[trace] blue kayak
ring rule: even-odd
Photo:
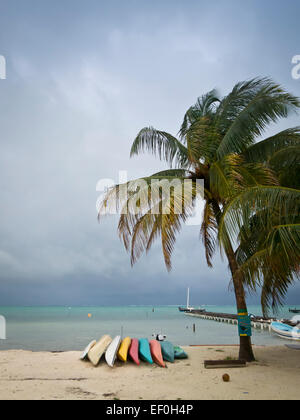
[[[161,346],[162,354],[164,360],[173,363],[175,355],[174,346],[171,342],[167,341],[162,341],[160,342]]]
[[[144,338],[140,339],[139,340],[139,353],[140,357],[142,360],[151,364],[153,364],[153,361],[151,355],[150,347],[148,339]]]
[[[178,346],[174,346],[174,355],[175,359],[184,359],[188,358],[188,356],[186,352],[180,347]]]

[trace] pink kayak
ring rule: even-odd
[[[150,349],[153,361],[157,364],[162,367],[165,367],[165,363],[164,363],[161,349],[161,345],[160,345],[159,341],[155,340],[151,340],[149,341],[150,347]]]
[[[140,364],[139,357],[139,343],[138,339],[133,338],[131,341],[131,343],[128,354],[129,354],[132,360],[138,365]]]

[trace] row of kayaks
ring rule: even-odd
[[[117,336],[113,339],[108,335],[103,335],[98,342],[94,340],[90,342],[81,355],[80,360],[88,360],[95,366],[97,366],[102,356],[105,355],[105,360],[110,367],[114,366],[116,359],[118,359],[123,362],[127,362],[128,358],[138,365],[140,365],[140,360],[151,364],[155,363],[164,368],[166,361],[173,363],[175,359],[186,359],[188,356],[186,352],[179,346],[175,346],[169,341],[148,340],[147,338],[143,338],[139,339],[127,337],[121,340],[121,336]]]

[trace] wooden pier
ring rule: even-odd
[[[198,310],[190,310],[189,312],[185,312],[186,315],[203,319],[226,323],[236,325],[238,324],[238,317],[236,314],[220,313],[209,312]],[[263,330],[266,329],[271,331],[271,322],[275,321],[275,318],[259,317],[251,317],[251,326],[254,328]]]

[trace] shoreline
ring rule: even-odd
[[[238,345],[215,345],[183,346],[190,358],[184,360],[176,360],[174,364],[167,363],[167,369],[143,363],[138,367],[131,362],[123,363],[118,360],[112,369],[102,360],[96,369],[90,363],[79,361],[80,351],[35,352],[26,350],[0,350],[0,400],[32,399],[67,400],[95,399],[106,400],[162,400],[247,399],[294,399],[299,400],[300,368],[300,352],[283,346],[253,346],[257,360],[243,368],[204,369],[204,360],[214,360],[238,357]],[[226,383],[221,379],[224,373],[230,374],[230,382]]]

